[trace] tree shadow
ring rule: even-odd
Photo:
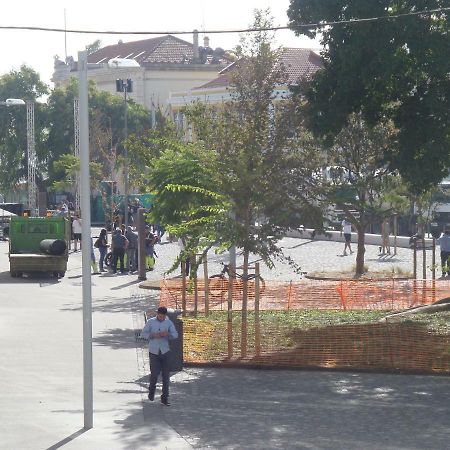
[[[92,306],[92,312],[119,313],[135,311],[142,311],[142,306],[154,304],[155,300],[159,302],[159,293],[153,293],[150,291],[145,291],[138,296],[127,297],[123,298],[108,297],[104,297],[100,299],[93,299]],[[73,306],[73,304],[66,304],[61,307],[61,311],[67,311],[78,312],[83,310],[82,305]]]
[[[143,407],[145,423],[149,426],[166,423],[195,448],[248,449],[293,449],[297,448],[338,449],[358,449],[377,450],[381,448],[436,449],[446,448],[450,434],[445,413],[450,398],[447,387],[447,379],[436,377],[314,371],[192,368],[176,374],[172,377],[171,390],[171,408],[165,408],[156,400],[152,402],[144,400]],[[132,435],[139,411],[133,408],[128,418],[119,422],[122,428],[121,438]],[[154,429],[145,430],[144,435],[129,445],[130,449],[141,442],[141,438],[149,438]],[[159,440],[162,436],[157,433],[155,437]]]
[[[450,355],[448,351],[448,347],[450,340],[449,336],[432,333],[428,330],[425,323],[405,321],[401,322],[331,325],[304,330],[300,328],[289,331],[284,331],[280,328],[265,330],[266,336],[274,336],[276,332],[286,335],[286,340],[278,344],[272,345],[272,349],[261,354],[252,356],[247,360],[252,363],[273,366],[307,367],[326,368],[385,370],[404,370],[428,372],[435,370],[448,371],[450,367]],[[289,348],[285,348],[288,341]]]
[[[130,349],[136,347],[136,339],[135,330],[130,329],[126,329],[114,328],[116,329],[111,329],[101,332],[100,335],[94,337],[92,342],[96,345],[109,347],[114,350],[119,349]]]

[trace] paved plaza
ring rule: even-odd
[[[71,254],[65,279],[37,278],[12,279],[8,274],[7,243],[0,242],[0,340],[2,344],[0,355],[0,449],[169,449],[401,449],[446,449],[450,440],[448,422],[450,398],[448,377],[359,373],[325,371],[188,368],[172,377],[170,408],[146,400],[147,374],[148,370],[145,353],[135,340],[135,332],[143,323],[143,309],[157,305],[158,292],[139,290],[136,275],[92,276],[93,291],[94,429],[83,431],[81,252]],[[355,265],[354,256],[341,257],[343,243],[313,241],[290,238],[281,242],[285,250],[306,272],[350,268]],[[370,269],[399,267],[409,272],[412,267],[412,251],[398,248],[398,255],[391,258],[379,257],[377,246],[367,246],[366,258]],[[149,279],[159,280],[179,250],[177,245],[163,241],[156,249],[158,257],[155,271],[148,274]],[[299,278],[288,265],[278,263],[273,271],[262,266],[262,275],[269,280],[295,280]],[[211,255],[209,261],[210,273],[218,272],[227,255]]]

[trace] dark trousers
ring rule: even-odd
[[[450,264],[449,258],[450,256],[450,252],[446,251],[441,251],[440,255],[441,257],[442,271],[442,275],[446,275],[446,273],[450,273],[450,271],[445,269],[448,269]]]
[[[117,271],[117,265],[118,259],[120,262],[120,271],[123,272],[125,271],[124,264],[124,254],[125,250],[122,248],[114,248],[112,254],[112,269],[114,273]]]
[[[169,352],[163,354],[155,354],[149,353],[150,359],[150,374],[149,393],[154,395],[156,388],[156,384],[160,373],[162,372],[162,392],[161,399],[167,400],[169,396],[169,389],[170,375],[168,362]]]

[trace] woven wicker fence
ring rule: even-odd
[[[248,313],[242,315],[242,285],[235,280],[230,291],[224,285],[221,293],[217,287],[205,296],[204,280],[197,280],[197,289],[188,289],[184,297],[181,280],[162,280],[160,304],[179,309],[185,304],[184,331],[184,360],[189,363],[210,363],[289,367],[308,367],[400,370],[428,372],[450,372],[450,338],[446,324],[450,317],[450,313],[415,316],[407,320],[379,322],[387,313],[430,303],[450,295],[450,283],[446,281],[398,280],[370,281],[325,281],[307,280],[294,283],[266,282],[259,296],[249,287]]]

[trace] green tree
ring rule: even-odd
[[[98,39],[87,45],[85,47],[88,54],[89,55],[93,53],[94,53],[100,49],[102,44],[100,39]]]
[[[272,32],[260,31],[243,36],[238,60],[229,71],[231,99],[217,106],[199,104],[187,109],[188,121],[192,124],[195,137],[207,148],[215,151],[218,164],[218,190],[231,204],[230,213],[235,219],[229,228],[223,230],[221,238],[226,242],[231,242],[243,250],[243,275],[242,340],[246,339],[249,254],[258,254],[270,268],[275,257],[283,258],[282,252],[277,244],[291,226],[295,217],[307,208],[309,213],[314,210],[309,195],[312,191],[311,181],[312,175],[320,166],[317,160],[319,152],[309,153],[299,132],[301,124],[294,113],[295,105],[287,99],[282,101],[275,96],[276,89],[285,84],[287,79],[285,68],[279,64],[281,50],[273,50],[270,44],[273,39]],[[256,11],[252,28],[266,29],[271,27],[272,22],[267,11]]]
[[[12,190],[18,183],[27,179],[27,119],[25,106],[0,106],[0,189],[5,192]],[[18,72],[14,70],[0,77],[0,100],[4,101],[8,98],[16,98],[35,102],[35,130],[36,152],[38,159],[37,183],[40,187],[45,174],[45,165],[40,163],[45,152],[45,147],[43,143],[45,136],[44,125],[45,117],[43,104],[36,102],[39,98],[48,93],[48,88],[40,79],[39,74],[29,67],[23,65]]]
[[[51,187],[56,191],[61,192],[74,190],[74,182],[80,170],[80,159],[72,154],[64,154],[58,160],[53,163],[56,171],[64,173],[64,178],[60,181],[55,181]],[[102,165],[96,162],[92,161],[89,163],[90,169],[90,174],[91,188],[93,189],[97,187],[102,179]]]
[[[112,168],[116,169],[121,162],[120,157],[123,153],[125,108],[123,99],[115,95],[98,90],[93,82],[89,84],[89,114],[91,158],[103,165],[103,177],[111,179]],[[58,160],[62,155],[74,152],[74,100],[78,95],[78,83],[76,79],[72,79],[70,85],[65,88],[53,90],[48,100],[48,132],[46,140],[47,151],[46,156],[47,162]],[[130,133],[142,134],[150,125],[148,110],[128,99],[128,128]],[[50,186],[56,181],[60,181],[64,174],[63,172],[56,172],[54,166],[49,164],[48,182]]]
[[[368,22],[350,22],[354,19],[388,16],[444,7],[448,7],[448,0],[340,0],[332,2],[328,0],[291,0],[288,12],[291,27],[296,33],[321,38],[324,67],[303,90],[308,102],[307,114],[309,127],[316,135],[325,136],[331,140],[346,126],[352,113],[362,112],[364,120],[371,126],[390,118],[399,131],[385,155],[392,168],[398,168],[416,191],[420,191],[438,183],[448,172],[450,164],[450,80],[448,76],[450,72],[450,40],[448,11]],[[348,21],[321,28],[310,28],[300,27],[305,23],[316,23],[334,21]]]
[[[368,128],[360,115],[352,115],[349,120],[349,124],[336,136],[335,143],[327,152],[328,175],[320,184],[323,191],[319,195],[327,204],[331,204],[344,211],[346,217],[353,225],[357,232],[358,238],[355,276],[359,278],[364,272],[365,234],[368,225],[376,219],[383,219],[404,208],[407,203],[406,193],[402,193],[400,187],[403,185],[397,172],[392,170],[383,160],[383,153],[387,151],[395,131],[391,124],[378,125],[373,128]]]

